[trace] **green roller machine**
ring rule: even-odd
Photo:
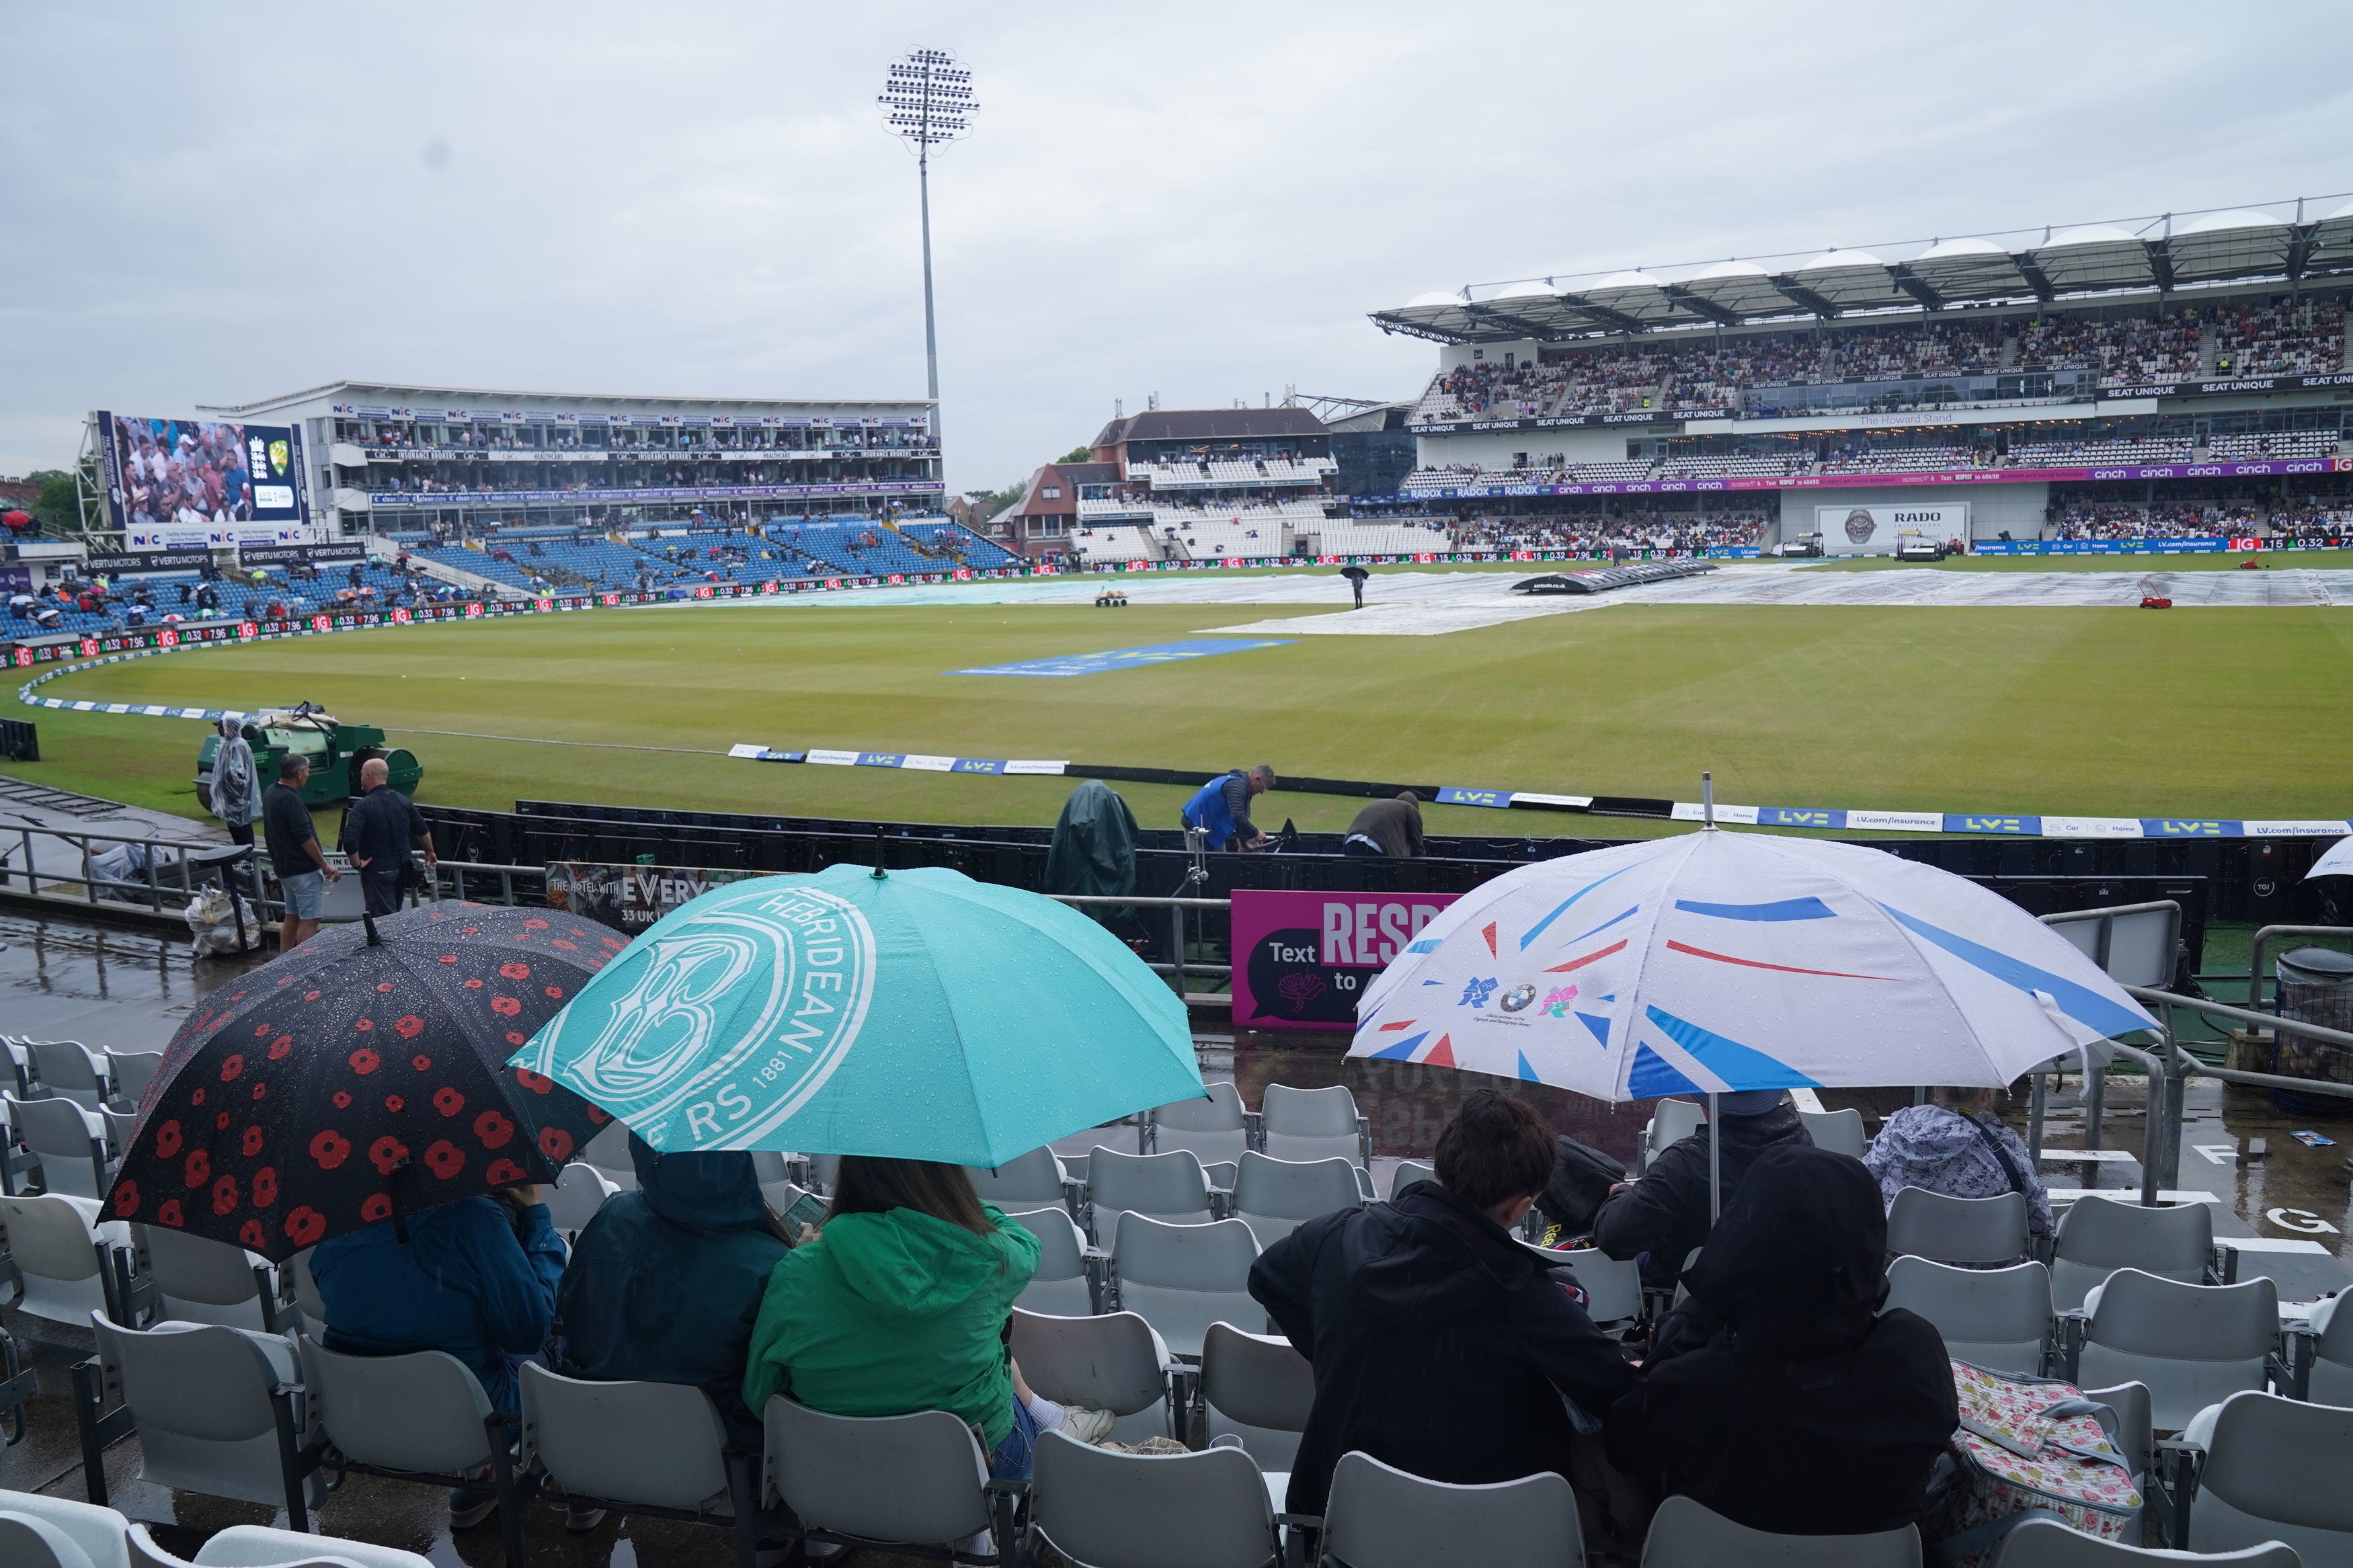
[[[303,702],[290,710],[262,711],[247,721],[261,731],[263,743],[253,746],[259,784],[265,788],[278,781],[280,761],[291,752],[307,756],[311,771],[301,793],[305,804],[313,807],[339,805],[359,791],[358,777],[363,763],[376,756],[387,762],[391,786],[412,798],[422,778],[422,765],[409,750],[386,746],[386,732],[375,726],[343,723],[312,703]],[[216,733],[207,735],[200,748],[195,782],[199,805],[210,811],[212,770],[222,740]]]

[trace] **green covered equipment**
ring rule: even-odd
[[[311,770],[301,793],[306,805],[315,807],[339,804],[359,793],[360,766],[371,757],[382,757],[387,763],[391,786],[412,798],[422,780],[422,765],[408,749],[386,747],[386,732],[375,726],[343,723],[312,704],[304,701],[290,710],[266,710],[249,716],[247,722],[260,731],[264,742],[253,746],[258,786],[264,789],[278,781],[281,759],[292,752],[307,757]],[[211,811],[211,777],[222,737],[208,733],[200,748],[195,782],[199,806]]]

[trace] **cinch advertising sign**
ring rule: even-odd
[[[1457,895],[1425,893],[1311,892],[1236,889],[1231,898],[1231,928],[1233,1020],[1238,1027],[1354,1030],[1356,1003],[1371,981]]]

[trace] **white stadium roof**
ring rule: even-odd
[[[1795,255],[1487,284],[1421,294],[1404,306],[1371,313],[1382,329],[1447,342],[1564,339],[1683,327],[1936,310],[1960,304],[2088,299],[2109,294],[2173,290],[2185,286],[2353,277],[2353,201],[2329,196],[2271,205],[1854,248],[1833,247],[1800,259]]]

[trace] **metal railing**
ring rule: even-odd
[[[2285,936],[2353,939],[2353,927],[2288,925],[2267,925],[2258,930],[2252,944],[2245,1006],[2260,1011],[2263,1005],[2264,979],[2263,963],[2267,945],[2272,938]],[[2274,1007],[2278,1005],[2274,995]]]
[[[153,836],[111,833],[23,822],[1,830],[16,841],[0,857],[0,888],[12,887],[15,876],[24,876],[26,892],[40,897],[43,883],[62,884],[80,888],[84,904],[100,908],[103,901],[142,906],[158,916],[167,912],[164,900],[170,893],[184,904],[210,876],[192,869],[190,855],[216,855],[227,847],[217,843],[167,840]],[[147,849],[140,877],[135,880],[99,875],[93,862],[100,852],[93,845],[142,845]],[[77,870],[44,869],[37,863],[37,842],[54,839],[72,851],[79,861]],[[158,858],[166,862],[159,873]]]
[[[1230,994],[1233,965],[1199,964],[1187,963],[1184,916],[1187,910],[1230,911],[1231,900],[1196,898],[1047,894],[1050,899],[1071,905],[1140,909],[1166,909],[1171,956],[1170,963],[1147,962],[1149,968],[1169,979],[1174,992],[1186,997],[1185,976],[1188,974],[1224,979]]]

